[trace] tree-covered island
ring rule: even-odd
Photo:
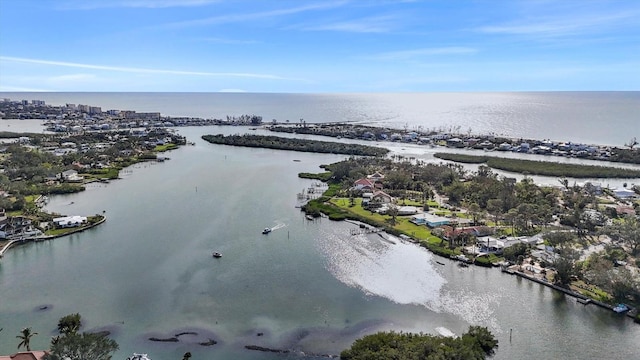
[[[323,153],[341,154],[363,156],[381,156],[387,154],[389,150],[383,148],[357,144],[351,144],[343,143],[291,138],[286,138],[275,136],[251,135],[247,134],[243,135],[230,135],[226,136],[220,134],[216,135],[203,135],[202,139],[214,144],[275,149],[284,150]]]

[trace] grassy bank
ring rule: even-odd
[[[395,225],[392,222],[392,217],[388,215],[384,215],[364,209],[361,205],[362,199],[355,199],[352,205],[350,198],[331,197],[340,186],[334,185],[322,197],[311,201],[305,209],[308,213],[315,211],[321,212],[327,215],[331,220],[343,220],[348,219],[358,221],[382,229],[386,232],[395,236],[406,235],[413,239],[421,245],[436,254],[447,258],[453,255],[461,254],[460,248],[450,249],[447,243],[438,237],[432,234],[428,227],[411,224],[409,217],[396,217]]]

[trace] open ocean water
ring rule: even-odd
[[[411,93],[321,94],[220,93],[0,93],[0,98],[45,100],[48,104],[61,105],[68,103],[99,106],[103,109],[134,110],[140,112],[160,112],[164,115],[210,118],[224,118],[228,115],[253,114],[263,116],[264,121],[272,120],[298,122],[302,119],[308,123],[346,121],[398,128],[449,130],[465,133],[484,134],[494,134],[517,137],[621,146],[635,136],[640,138],[640,92],[509,92],[487,93]]]

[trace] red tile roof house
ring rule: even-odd
[[[47,353],[48,355],[48,352],[44,351],[27,351],[23,352],[19,352],[11,355],[4,356],[0,354],[0,360],[42,360]]]
[[[374,189],[374,183],[371,181],[367,179],[363,178],[356,180],[353,185],[354,190],[369,190],[369,191]]]

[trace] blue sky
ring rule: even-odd
[[[574,90],[640,90],[640,1],[574,0],[350,0],[299,1],[199,0],[0,0],[0,91],[176,91],[213,92],[222,91],[322,93],[333,92],[513,91]]]

